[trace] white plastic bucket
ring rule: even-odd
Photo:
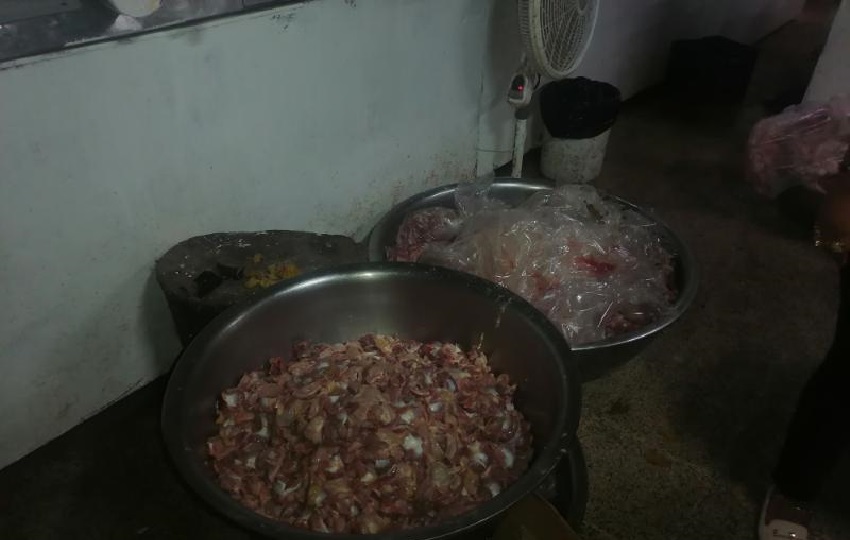
[[[541,170],[544,176],[553,180],[559,185],[592,182],[599,176],[606,151],[610,130],[606,131],[594,137],[585,139],[562,139],[549,137],[544,141],[541,158]]]

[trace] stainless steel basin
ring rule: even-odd
[[[369,332],[389,333],[421,341],[437,340],[455,342],[467,348],[479,345],[489,355],[494,372],[508,374],[517,383],[516,406],[531,422],[535,455],[529,470],[510,488],[472,512],[429,528],[370,536],[368,538],[420,540],[452,537],[487,523],[517,501],[534,491],[556,466],[574,439],[580,411],[580,381],[571,352],[557,329],[531,305],[505,289],[473,276],[436,267],[398,263],[364,263],[305,275],[280,284],[248,304],[237,306],[221,314],[190,343],[171,374],[162,412],[162,427],[167,447],[180,473],[198,494],[221,513],[249,529],[273,538],[290,539],[363,538],[310,532],[285,526],[247,510],[218,487],[205,462],[205,440],[215,432],[215,401],[222,390],[235,384],[243,372],[262,368],[270,357],[288,353],[293,343],[300,340],[332,342],[353,339]]]
[[[675,281],[679,294],[674,304],[656,321],[637,330],[615,336],[605,340],[572,346],[583,381],[591,380],[604,375],[614,368],[634,358],[662,331],[678,320],[692,303],[698,288],[698,269],[692,253],[684,243],[671,229],[644,210],[631,203],[610,195],[604,196],[645,216],[656,224],[664,246],[674,257]],[[394,245],[397,231],[406,216],[413,211],[431,207],[454,208],[456,184],[437,188],[415,195],[391,209],[372,230],[369,239],[369,257],[373,262],[386,260],[387,248]],[[512,206],[519,205],[534,193],[553,189],[548,185],[529,181],[497,180],[491,187],[490,196]]]

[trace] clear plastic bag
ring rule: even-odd
[[[493,208],[504,208],[502,204],[489,198],[489,189],[494,177],[493,173],[459,184],[455,192],[455,209],[439,207],[425,208],[408,214],[396,233],[396,244],[387,250],[387,255],[390,260],[412,262],[419,260],[427,245],[444,245],[453,240],[458,236],[465,217]]]
[[[574,185],[535,194],[518,207],[510,208],[489,198],[486,189],[458,190],[457,198],[463,221],[452,241],[431,242],[421,251],[420,262],[440,265],[474,274],[504,286],[527,299],[560,327],[570,343],[579,344],[597,341],[644,326],[659,317],[676,297],[671,287],[673,271],[671,256],[663,247],[652,221],[614,201],[606,200],[592,187]]]
[[[448,243],[458,236],[462,221],[459,213],[453,209],[437,207],[420,210],[409,215],[399,227],[396,237],[396,245],[388,249],[388,258],[397,261],[414,262],[418,260],[427,246],[442,243]]]
[[[826,103],[808,103],[790,107],[780,114],[759,121],[752,129],[748,142],[748,174],[757,192],[769,197],[774,197],[791,187],[802,185],[818,191],[824,191],[824,180],[840,172],[850,148],[850,97],[840,94]]]

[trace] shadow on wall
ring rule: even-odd
[[[144,337],[152,348],[148,356],[152,363],[151,368],[152,372],[156,374],[170,373],[174,363],[179,356],[181,350],[179,342],[165,297],[156,280],[152,264],[151,269],[144,286],[141,303],[141,318],[144,330]]]
[[[478,152],[477,174],[487,174],[512,158],[513,133],[513,108],[507,103],[506,93],[514,73],[520,66],[523,49],[519,32],[516,6],[516,2],[492,2],[486,29],[486,39],[483,52],[482,79],[479,99]],[[531,126],[535,125],[532,118]]]
[[[488,101],[484,103],[485,110],[501,106],[506,100],[506,93],[512,76],[516,69],[520,67],[523,49],[520,33],[516,6],[515,2],[494,2],[491,13],[485,55],[488,61],[484,68],[483,88],[486,93],[489,89]]]

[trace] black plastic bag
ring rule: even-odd
[[[581,77],[553,82],[545,85],[541,92],[540,101],[543,122],[550,134],[555,138],[576,139],[592,138],[610,129],[617,117],[621,101],[620,91],[614,85]]]

